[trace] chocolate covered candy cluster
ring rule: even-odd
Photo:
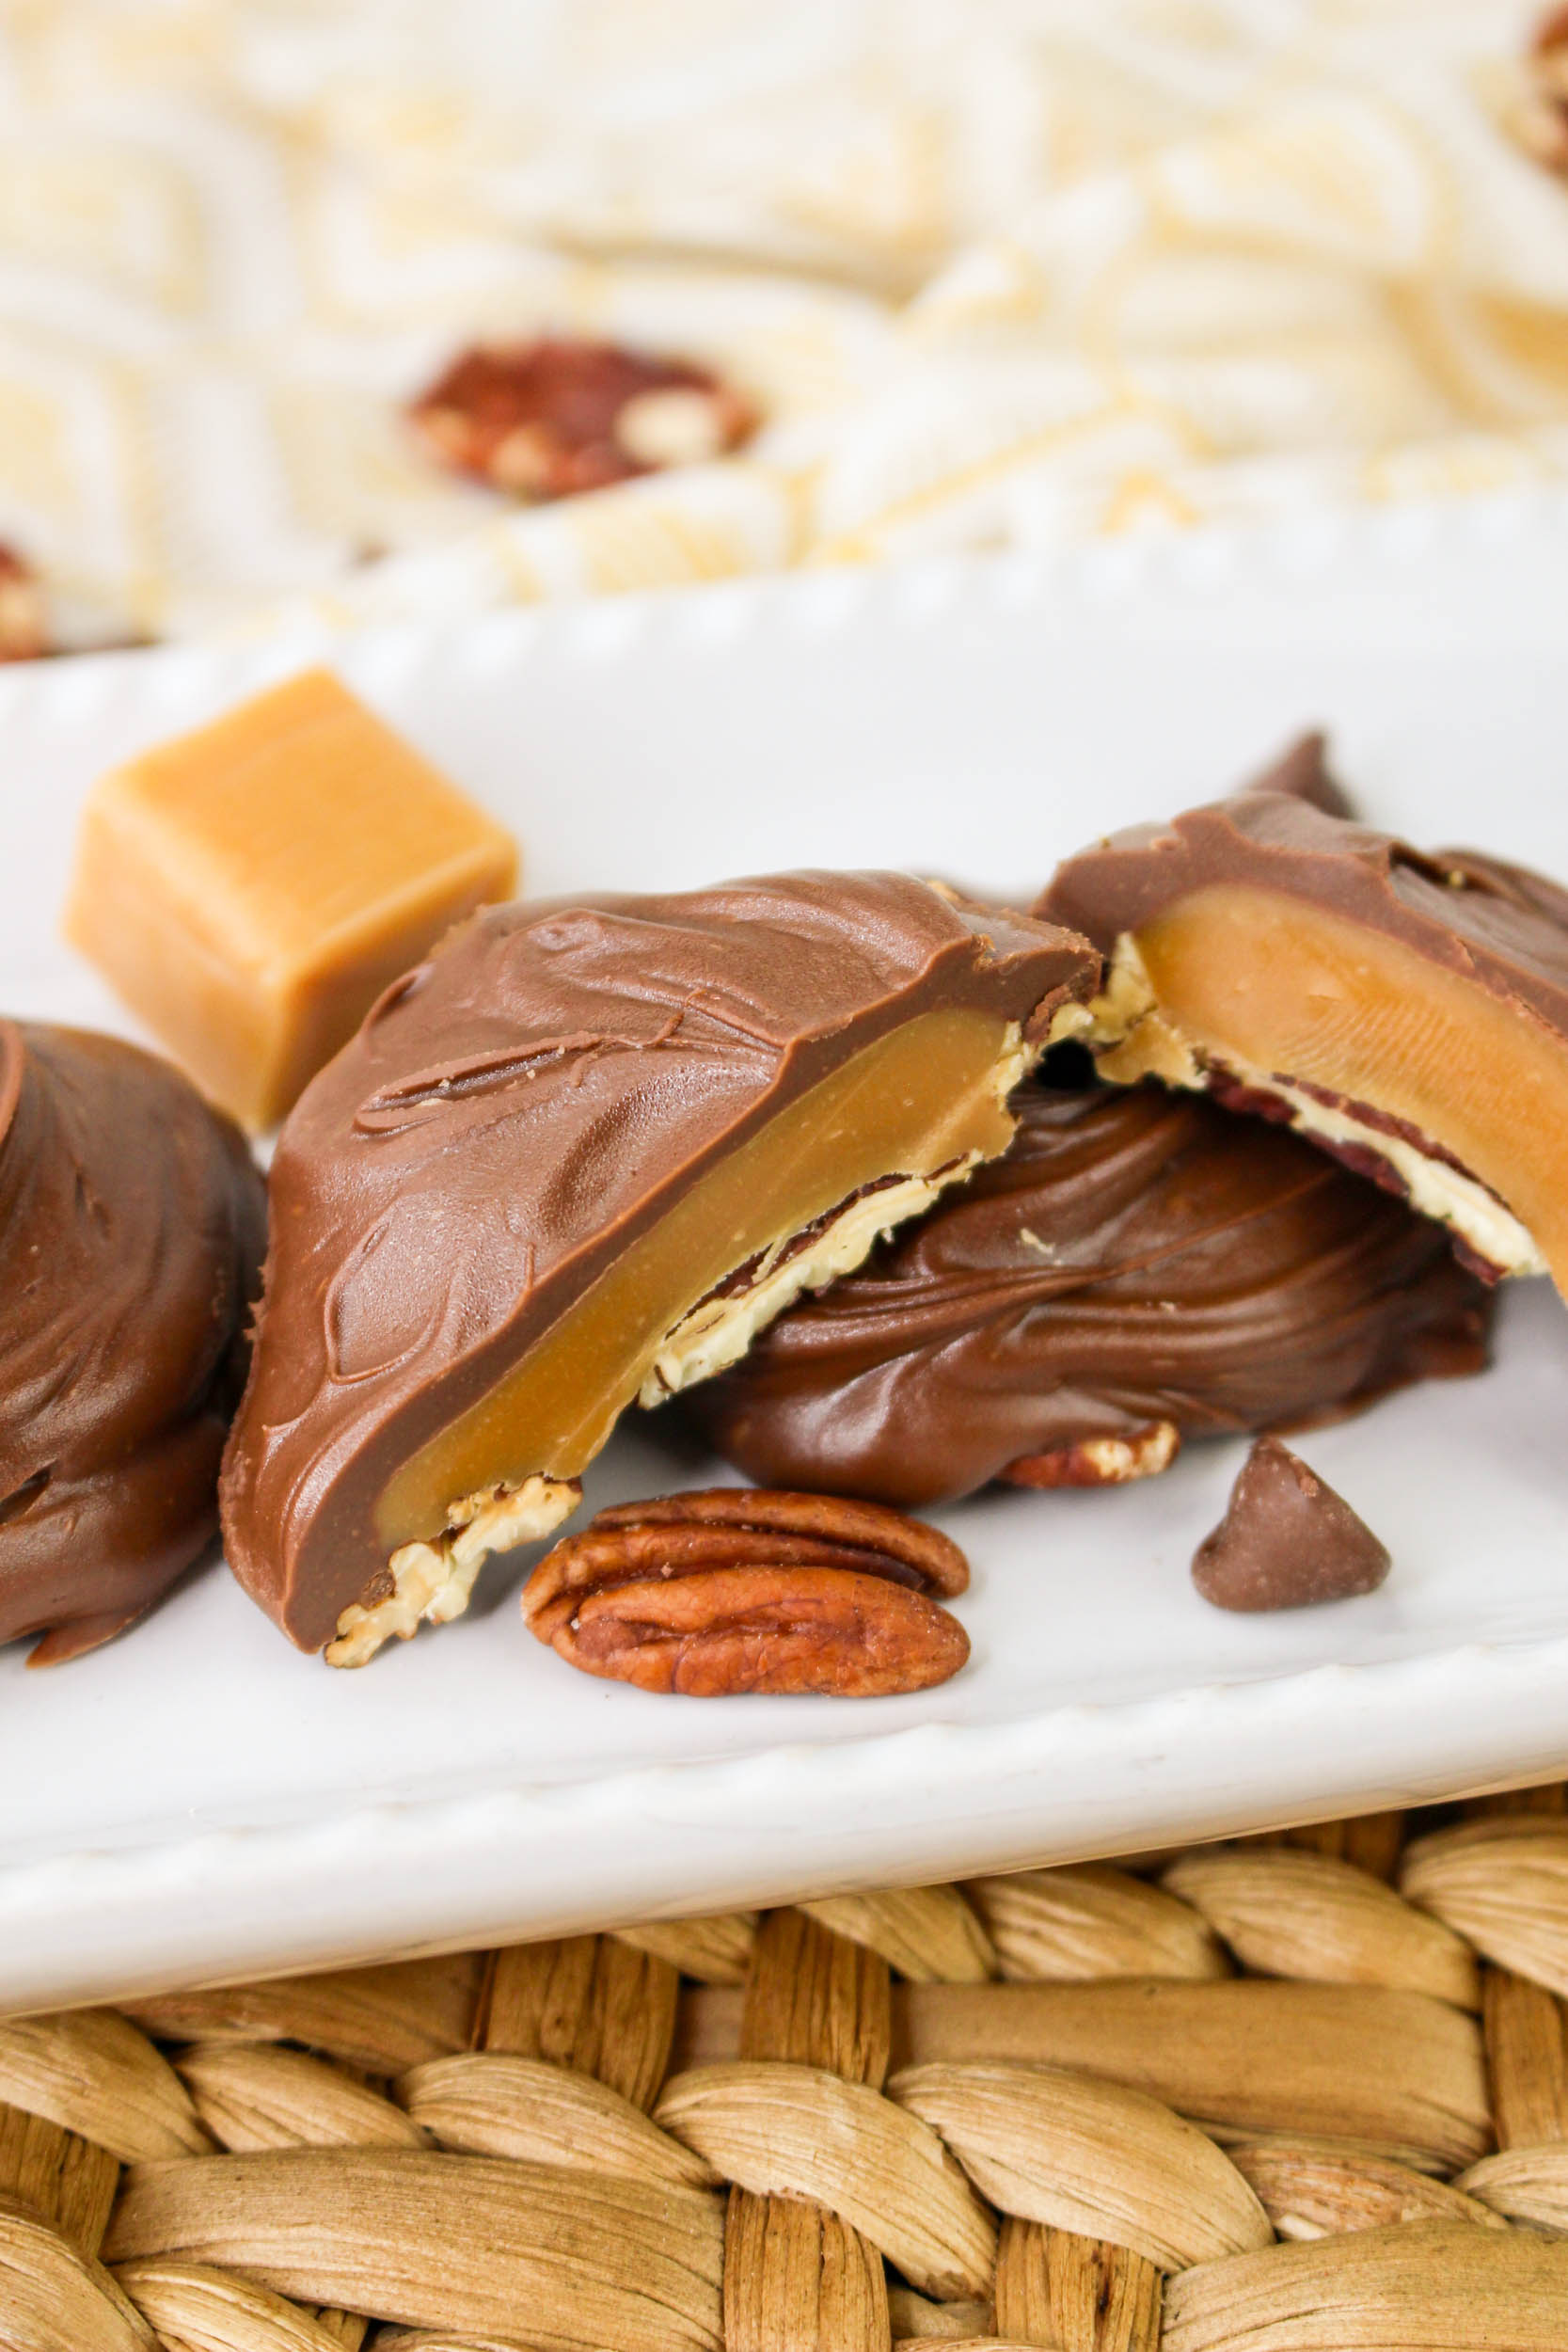
[[[1310,1428],[1415,1381],[1482,1368],[1496,1277],[1548,1269],[1568,1286],[1568,892],[1479,851],[1423,853],[1354,819],[1314,737],[1229,799],[1097,844],[1063,865],[1027,915],[897,874],[783,874],[690,893],[483,907],[388,986],[287,1117],[272,1168],[266,1277],[242,1401],[235,1405],[261,1247],[261,1184],[240,1136],[167,1066],[104,1039],[0,1028],[0,1638],[41,1629],[60,1656],[128,1623],[210,1539],[217,1504],[233,1573],[295,1644],[344,1667],[465,1610],[485,1559],[553,1534],[623,1412],[676,1397],[719,1450],[764,1488],[736,1514],[724,1489],[607,1515],[554,1549],[531,1592],[530,1621],[563,1658],[646,1689],[875,1692],[925,1687],[962,1662],[963,1633],[941,1605],[963,1581],[898,1515],[1001,1481],[1039,1489],[1115,1484],[1164,1470],[1185,1440]],[[1370,1590],[1387,1565],[1378,1539],[1271,1433],[1198,1560],[1200,1589],[1228,1607],[1274,1606]],[[466,856],[454,908],[498,883],[511,845],[424,777],[420,819]],[[167,795],[130,792],[140,862],[109,863],[133,898],[157,869],[148,938],[178,919],[178,893],[155,850]],[[344,932],[343,989],[363,988],[404,900],[391,885]],[[251,873],[238,795],[229,867],[235,906],[281,905],[273,871]],[[280,1025],[296,1076],[320,1057],[292,1013]],[[371,739],[316,679],[309,708]],[[298,971],[328,969],[292,931]]]

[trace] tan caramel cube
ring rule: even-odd
[[[325,671],[313,670],[256,697],[211,724],[141,755],[99,781],[83,817],[66,931],[214,1101],[258,1130],[280,1119],[316,1071],[348,1040],[379,993],[465,914],[514,893],[517,854],[513,838]]]

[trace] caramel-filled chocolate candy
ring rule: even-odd
[[[1020,1126],[1009,1151],[819,1298],[803,1299],[763,1334],[740,1364],[693,1393],[687,1409],[721,1453],[760,1484],[795,1484],[916,1508],[956,1498],[997,1477],[1034,1486],[1107,1484],[1164,1468],[1180,1439],[1335,1419],[1421,1376],[1474,1372],[1484,1364],[1491,1302],[1485,1286],[1456,1263],[1441,1231],[1279,1129],[1157,1088],[1059,1089],[1032,1083],[1013,1098]]]
[[[634,1398],[650,1405],[736,1360],[757,1330],[799,1295],[857,1263],[876,1240],[1010,1141],[1008,1094],[1048,1039],[1082,1022],[1099,963],[1079,938],[1026,918],[979,911],[903,876],[814,873],[745,882],[684,896],[502,908],[483,914],[383,997],[353,1041],[309,1089],[283,1130],[273,1168],[270,1258],[252,1373],[225,1463],[223,1524],[235,1574],[299,1645],[356,1664],[388,1637],[460,1613],[485,1554],[548,1534],[577,1502],[577,1479]]]
[[[1279,1119],[1449,1227],[1479,1264],[1494,1274],[1551,1271],[1563,1289],[1568,1275],[1568,899],[1544,879],[1467,851],[1424,854],[1387,834],[1323,812],[1300,797],[1256,790],[1100,843],[1059,867],[1038,908],[1085,930],[1111,959],[1107,985],[1096,1007],[1101,1074],[1122,1083],[1151,1074],[1173,1086],[1207,1088],[1233,1107]]]
[[[1389,1551],[1342,1497],[1278,1439],[1265,1436],[1254,1445],[1235,1482],[1224,1518],[1198,1548],[1193,1562],[1193,1581],[1201,1595],[1217,1606],[1244,1613],[1307,1606],[1358,1597],[1380,1587],[1391,1566]]]
[[[103,778],[82,820],[66,931],[214,1100],[257,1131],[280,1119],[309,1077],[345,1042],[385,986],[421,957],[448,927],[483,902],[507,898],[515,884],[516,851],[511,837],[325,671],[313,671],[255,697],[209,725],[148,752]]]
[[[265,1217],[263,1184],[242,1137],[169,1064],[107,1036],[0,1021],[0,1642],[43,1632],[30,1663],[57,1662],[107,1640],[149,1608],[216,1534],[218,1458],[243,1375],[243,1322],[259,1288]]]

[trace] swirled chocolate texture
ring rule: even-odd
[[[1485,1362],[1490,1294],[1454,1260],[1442,1231],[1281,1130],[1156,1088],[1057,1090],[1032,1084],[1014,1100],[1020,1127],[1012,1148],[821,1298],[800,1303],[761,1338],[744,1362],[692,1396],[689,1409],[723,1454],[759,1483],[812,1486],[917,1508],[969,1493],[1022,1460],[1170,1423],[1186,1438],[1295,1426],[1341,1416],[1420,1376],[1475,1372]]]
[[[1100,965],[1080,939],[1027,918],[982,911],[899,875],[810,873],[745,882],[688,895],[499,908],[480,914],[379,1003],[351,1044],[311,1083],[284,1127],[272,1170],[270,1251],[251,1376],[224,1468],[227,1553],[241,1581],[299,1645],[356,1664],[387,1636],[461,1611],[481,1554],[546,1533],[576,1500],[570,1485],[633,1395],[647,1402],[714,1369],[799,1287],[863,1256],[880,1229],[929,1203],[937,1186],[1011,1139],[1002,1096],[1067,1006],[1091,993]]]
[[[1210,1088],[1234,1106],[1279,1118],[1453,1229],[1476,1263],[1495,1274],[1551,1271],[1563,1289],[1568,1276],[1568,897],[1547,879],[1473,851],[1421,852],[1389,834],[1329,814],[1297,795],[1254,789],[1157,826],[1137,827],[1078,854],[1059,868],[1037,909],[1083,928],[1110,957],[1107,985],[1096,1008],[1101,1074],[1123,1083],[1150,1073],[1174,1084]]]
[[[265,1215],[262,1181],[237,1129],[209,1107],[172,1066],[115,1039],[61,1028],[0,1023],[0,1642],[43,1632],[31,1662],[55,1662],[103,1643],[141,1614],[208,1545],[216,1531],[218,1461],[243,1374],[243,1322],[259,1288]]]

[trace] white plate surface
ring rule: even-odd
[[[1393,1546],[1397,1570],[1377,1597],[1293,1615],[1238,1620],[1206,1607],[1187,1581],[1192,1548],[1218,1516],[1241,1447],[1195,1448],[1165,1479],[1101,1497],[991,1495],[942,1516],[973,1557],[972,1666],[946,1689],[896,1702],[673,1701],[573,1675],[524,1630],[515,1603],[521,1561],[492,1565],[472,1615],[345,1676],[294,1654],[221,1571],[191,1581],[129,1639],[55,1674],[26,1674],[20,1645],[0,1655],[0,2007],[49,2006],[164,1985],[1125,1849],[1539,1775],[1568,1766],[1568,1326],[1539,1283],[1506,1297],[1493,1374],[1405,1395],[1305,1449]],[[1568,873],[1561,679],[1568,643],[1568,507],[1537,505],[1389,516],[1256,539],[1198,538],[1046,563],[997,557],[876,577],[826,576],[348,641],[331,651],[343,675],[521,833],[532,888],[663,887],[802,862],[901,864],[1017,890],[1095,831],[1174,808],[1239,778],[1306,723],[1325,719],[1367,811],[1429,843],[1471,839]],[[124,1018],[54,931],[81,794],[107,761],[213,712],[305,657],[302,647],[158,653],[41,667],[0,677],[0,1002],[8,1011],[124,1027]],[[619,1438],[590,1482],[590,1503],[691,1480],[638,1434]]]

